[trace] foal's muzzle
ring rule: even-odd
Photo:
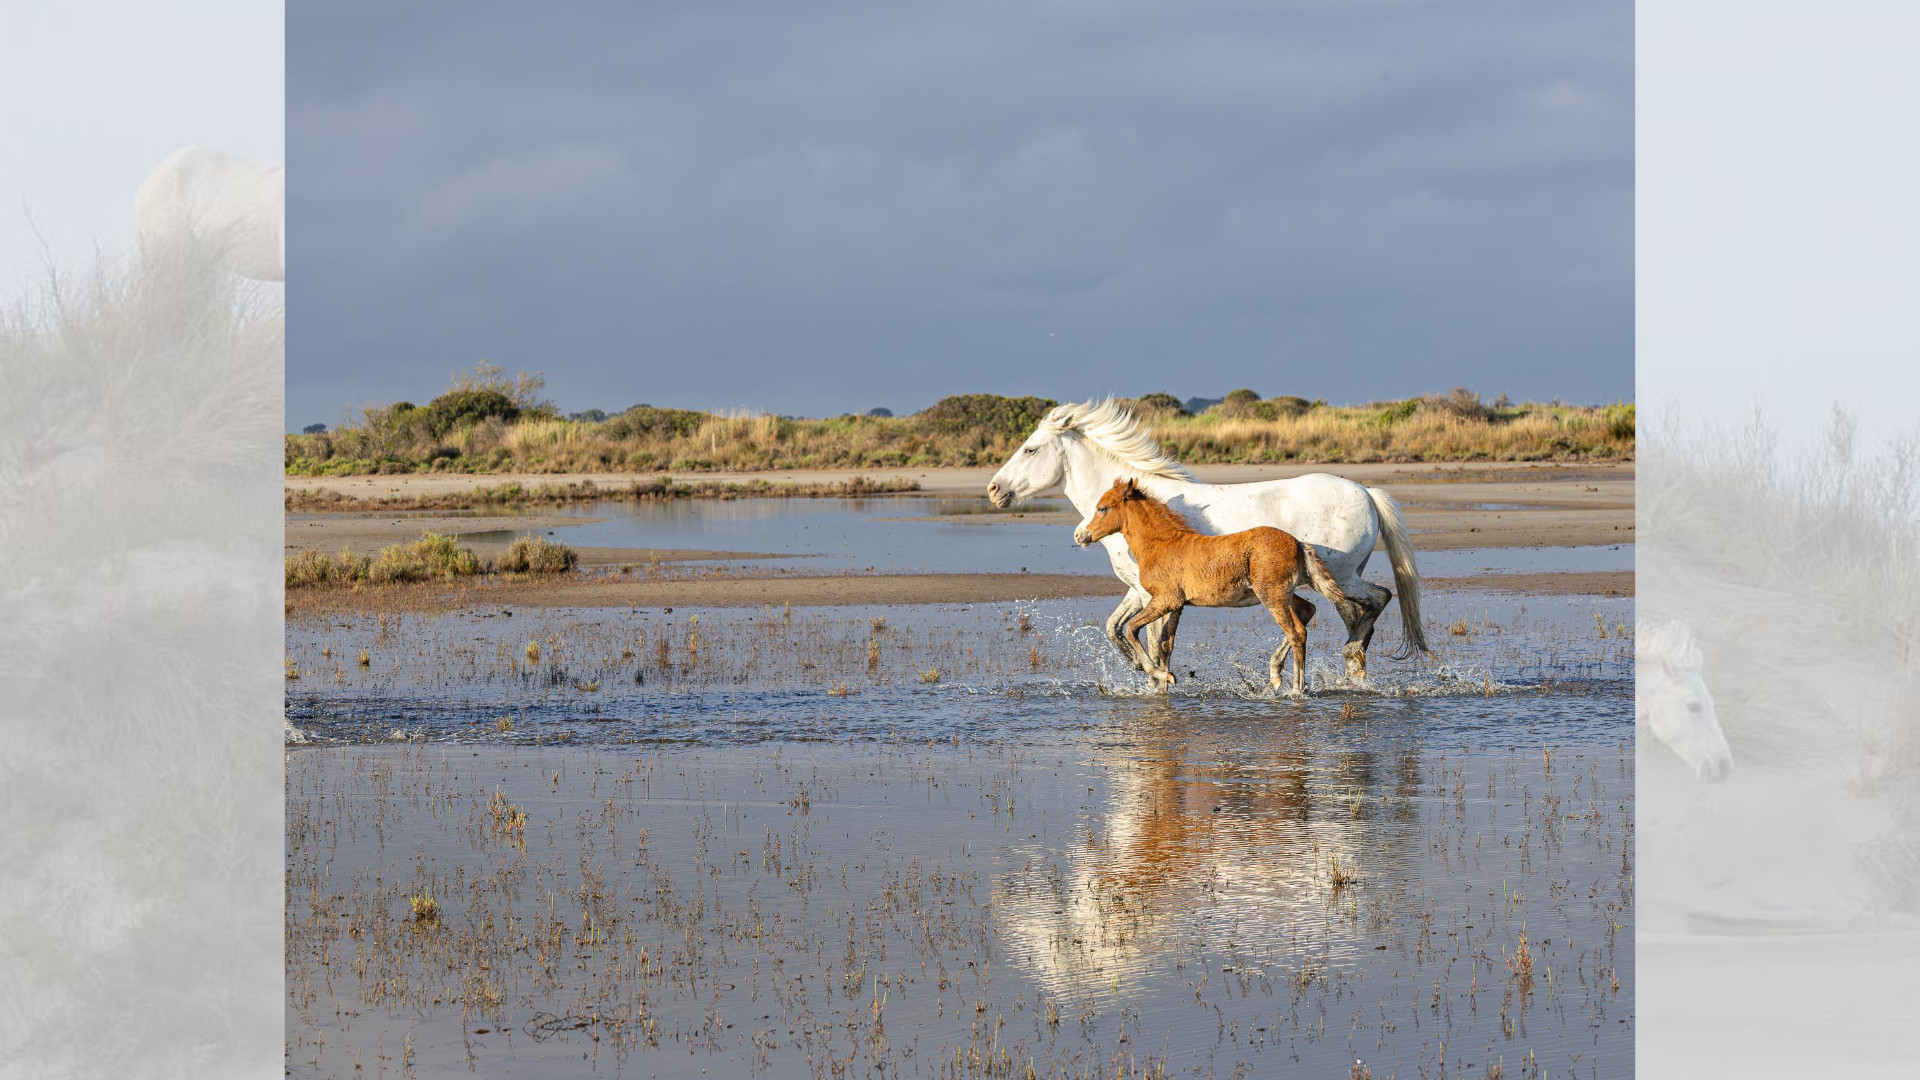
[[[1083,527],[1075,530],[1073,537],[1076,544],[1083,547],[1090,545],[1093,541],[1090,532]]]

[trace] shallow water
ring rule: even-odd
[[[303,618],[288,624],[289,714],[319,745],[288,755],[288,1070],[299,1077],[368,1075],[971,1077],[1356,1075],[1576,1075],[1631,1076],[1633,1028],[1632,600],[1434,592],[1427,604],[1436,661],[1398,659],[1397,608],[1380,625],[1367,684],[1348,683],[1336,651],[1345,634],[1326,605],[1311,637],[1308,697],[1274,695],[1265,679],[1278,631],[1259,610],[1188,611],[1174,656],[1181,683],[1164,696],[1123,663],[1099,630],[1111,599],[889,608],[568,610]],[[438,914],[413,920],[408,898],[429,894]]]
[[[318,750],[289,758],[288,1071],[296,1076],[372,1076],[376,1062],[417,1075],[922,1076],[1346,1075],[1358,1060],[1376,1076],[1550,1071],[1615,1077],[1632,1073],[1631,779],[1628,748],[1457,754],[1356,723],[1273,724],[1266,716],[1198,717],[1168,702],[1037,746],[894,740],[667,749],[483,748],[423,744]],[[435,898],[433,918],[412,917],[414,896]]]
[[[808,570],[876,570],[882,572],[958,572],[1111,573],[1111,564],[1102,548],[1082,549],[1073,543],[1071,525],[1012,517],[988,526],[966,521],[994,512],[984,500],[879,497],[851,499],[694,499],[671,502],[606,501],[576,505],[557,512],[559,516],[607,519],[548,530],[544,534],[577,546],[768,552],[807,556],[790,565]],[[1478,572],[1484,567],[1513,571],[1577,571],[1633,569],[1631,544],[1608,546],[1420,552],[1421,573],[1442,576]],[[527,533],[515,530],[470,534],[468,539],[506,541]],[[1013,513],[1071,509],[1062,502],[1024,506]],[[1383,554],[1369,563],[1381,574],[1386,573]]]

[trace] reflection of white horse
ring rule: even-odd
[[[1702,779],[1719,780],[1733,767],[1731,752],[1717,719],[1714,703],[1702,676],[1703,660],[1690,628],[1680,623],[1642,619],[1636,628],[1636,721],[1677,754]]]
[[[1184,467],[1169,457],[1127,409],[1110,401],[1055,407],[991,480],[986,494],[995,505],[1004,507],[1058,484],[1085,520],[1116,479],[1133,476],[1147,493],[1167,503],[1203,533],[1224,534],[1259,526],[1277,527],[1314,546],[1349,599],[1335,604],[1350,633],[1343,650],[1350,678],[1365,678],[1365,655],[1376,621],[1394,594],[1360,577],[1377,542],[1383,540],[1399,592],[1403,628],[1410,648],[1427,651],[1419,610],[1419,577],[1410,540],[1398,504],[1384,491],[1324,473],[1256,483],[1213,485],[1195,481]],[[1138,566],[1120,535],[1103,539],[1116,574],[1131,590],[1105,624],[1108,637],[1136,668],[1142,667],[1132,648],[1120,638],[1120,628],[1147,606],[1149,596],[1139,584]],[[1161,637],[1177,625],[1177,612],[1145,628],[1145,645],[1149,655],[1159,655]]]
[[[239,277],[262,281],[285,281],[285,181],[283,164],[254,161],[198,146],[187,146],[162,161],[143,182],[136,196],[136,216],[142,254],[149,258],[170,245],[192,242],[220,245],[226,268]]]

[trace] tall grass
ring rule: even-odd
[[[910,417],[845,416],[813,419],[721,414],[639,407],[598,422],[556,418],[549,410],[469,421],[434,435],[433,406],[368,408],[359,421],[325,434],[286,436],[285,469],[296,476],[420,472],[696,472],[810,468],[903,468],[1000,464],[1019,446],[1052,401],[965,394]],[[1167,395],[1149,395],[1139,403],[1159,439],[1187,463],[1605,460],[1631,459],[1635,436],[1634,405],[1483,404],[1478,396],[1460,389],[1452,394],[1343,407],[1291,397],[1231,400],[1195,416],[1156,403]]]

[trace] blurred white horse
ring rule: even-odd
[[[177,150],[153,169],[138,190],[135,207],[141,252],[149,260],[168,246],[190,242],[218,244],[226,268],[237,276],[259,281],[285,281],[285,165],[247,159],[196,145]]]
[[[1636,723],[1675,752],[1702,780],[1722,780],[1734,765],[1730,750],[1717,718],[1714,702],[1702,676],[1703,658],[1690,628],[1682,623],[1643,619],[1636,626]]]

